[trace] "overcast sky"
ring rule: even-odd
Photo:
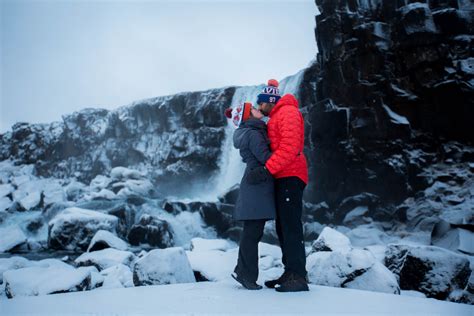
[[[193,1],[20,1],[1,0],[1,27],[0,56],[1,60],[0,101],[0,133],[7,131],[16,121],[37,122],[49,122],[61,119],[61,115],[88,107],[115,108],[141,99],[185,91],[194,91],[233,85],[251,85],[264,83],[269,78],[281,79],[306,67],[315,57],[317,51],[314,34],[316,7],[313,0]]]

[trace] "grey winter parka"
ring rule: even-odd
[[[255,167],[264,166],[266,161],[270,158],[271,154],[265,122],[254,118],[251,118],[241,123],[239,127],[234,133],[233,140],[235,148],[239,149],[243,162],[246,163],[246,168],[240,184],[239,194],[234,212],[234,220],[242,220],[275,219],[275,206],[274,183],[273,178],[269,178],[264,182],[257,184],[251,184],[247,182],[246,178],[249,171]]]

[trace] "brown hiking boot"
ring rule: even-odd
[[[290,275],[279,285],[275,286],[276,291],[281,292],[292,292],[309,291],[308,283],[306,279],[294,273],[290,273]]]
[[[277,279],[273,280],[265,281],[265,286],[269,288],[275,288],[276,285],[280,285],[287,279],[290,274],[290,272],[286,271]]]

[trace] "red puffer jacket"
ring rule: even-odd
[[[270,119],[268,123],[268,135],[271,145],[272,155],[266,163],[266,167],[275,178],[291,177],[294,176],[298,177],[307,184],[308,182],[308,172],[306,159],[303,152],[304,146],[304,124],[303,117],[298,108],[298,102],[294,96],[290,94],[285,94],[278,102],[269,114]]]

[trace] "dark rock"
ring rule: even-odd
[[[32,220],[26,225],[26,227],[28,231],[33,233],[37,232],[39,228],[41,228],[44,224],[43,220],[40,218],[36,218]]]
[[[219,204],[207,202],[208,203],[194,202],[189,204],[189,208],[190,210],[199,212],[205,223],[209,226],[213,227],[216,231],[218,235],[224,234],[228,229],[232,227],[233,223],[232,216],[224,212],[219,209]]]
[[[136,246],[142,244],[148,244],[154,247],[163,248],[172,247],[174,244],[174,240],[171,228],[167,222],[156,217],[148,214],[143,214],[140,218],[137,223],[133,225],[127,237],[130,244]]]
[[[474,238],[474,233],[468,230],[456,227],[456,226],[449,223],[442,219],[440,219],[434,226],[431,235],[431,244],[440,247],[453,251],[457,251],[471,255],[474,255],[474,248],[473,244]]]
[[[187,210],[187,206],[185,203],[177,201],[171,201],[165,200],[163,203],[162,208],[167,212],[175,215],[183,211],[185,211]]]
[[[219,197],[219,201],[222,203],[235,205],[236,202],[238,197],[240,185],[238,184],[237,184],[232,187],[225,193],[221,196]]]
[[[119,220],[117,231],[118,236],[125,239],[127,235],[135,221],[135,209],[132,205],[124,204],[120,204],[108,209],[107,213],[111,215],[116,216]]]
[[[466,287],[471,270],[469,266],[469,260],[462,256],[441,248],[428,246],[389,245],[386,251],[385,264],[392,272],[398,276],[401,290],[417,290],[430,297],[443,300],[447,298],[452,291],[458,289],[463,289]]]
[[[196,280],[196,282],[208,282],[209,280],[205,277],[202,275],[200,271],[194,271],[193,269],[194,276]]]
[[[241,234],[243,229],[242,227],[236,226],[237,227],[232,227],[227,230],[223,235],[223,237],[228,238],[233,241],[238,242],[240,241]],[[262,240],[262,242],[266,242],[264,241]]]
[[[96,232],[100,230],[106,230],[112,232],[116,232],[118,224],[118,218],[114,216],[95,211],[71,207],[57,214],[48,224],[48,247],[57,250],[70,250],[75,251],[80,250],[85,251]]]

